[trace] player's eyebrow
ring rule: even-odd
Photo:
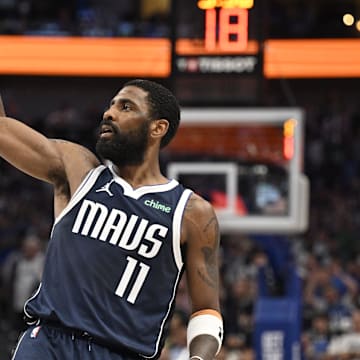
[[[117,103],[128,103],[132,105],[133,106],[139,107],[138,106],[133,100],[132,100],[128,98],[124,98],[116,97],[111,100],[110,105],[113,105]]]

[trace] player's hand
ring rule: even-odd
[[[6,116],[5,109],[2,101],[1,94],[0,96],[0,116]]]

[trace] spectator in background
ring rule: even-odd
[[[359,255],[350,261],[346,263],[345,268],[347,272],[352,278],[357,286],[357,289],[360,289],[360,253]],[[360,292],[359,290],[353,295],[353,299],[355,306],[360,308]]]
[[[252,344],[253,320],[253,308],[256,298],[256,286],[255,279],[247,276],[248,277],[239,277],[228,290],[228,296],[224,306],[225,331],[226,335],[224,342],[231,353],[243,352],[246,349],[251,348]]]
[[[341,333],[349,328],[351,323],[351,313],[353,306],[351,302],[347,302],[345,298],[341,296],[337,288],[332,285],[330,285],[325,288],[323,301],[324,310],[328,313],[330,322],[330,328],[333,334],[337,334]]]
[[[348,329],[350,322],[351,312],[355,305],[355,296],[358,286],[355,281],[345,270],[338,261],[329,257],[321,263],[312,258],[311,268],[306,279],[304,289],[304,307],[308,317],[319,311],[327,312],[329,317],[329,324],[331,332],[338,334]]]
[[[170,323],[170,334],[167,340],[168,344],[167,343],[169,358],[169,360],[187,360],[189,357],[189,352],[187,346],[187,331],[188,315],[183,311],[176,309]]]
[[[353,359],[355,360],[360,359],[360,309],[355,309],[352,314],[352,328],[347,332],[341,335],[332,338],[328,347],[328,357],[326,357],[326,360],[349,360]]]
[[[19,250],[16,250],[8,256],[3,266],[2,273],[4,286],[8,295],[7,307],[8,309],[7,313],[10,314],[10,324],[13,330],[17,333],[24,327],[23,314],[23,308],[26,301],[34,292],[40,283],[44,262],[44,253],[41,241],[36,235],[27,235],[24,239]]]
[[[302,341],[305,358],[309,360],[320,360],[326,353],[330,338],[330,333],[328,316],[323,312],[319,312],[312,317],[311,324],[311,328],[302,335]]]

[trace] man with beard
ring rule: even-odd
[[[173,310],[177,287],[185,269],[192,311],[186,332],[190,359],[211,360],[221,348],[222,324],[219,305],[217,260],[219,241],[218,221],[210,204],[174,180],[170,180],[161,174],[159,164],[159,151],[170,142],[177,130],[180,118],[180,110],[174,95],[158,83],[146,80],[134,80],[125,84],[111,101],[100,125],[96,147],[99,157],[109,165],[104,165],[89,150],[75,143],[48,139],[19,121],[0,115],[0,155],[10,163],[27,174],[52,184],[54,188],[54,206],[55,220],[49,245],[41,285],[24,306],[29,327],[20,339],[14,353],[14,360],[76,359],[117,360],[145,358],[155,359],[160,356]]]

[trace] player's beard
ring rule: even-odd
[[[145,121],[139,128],[123,133],[114,125],[109,121],[104,120],[101,124],[110,126],[113,132],[111,137],[106,139],[99,136],[96,145],[96,153],[103,159],[108,160],[118,166],[139,165],[144,161],[145,154],[148,144],[149,121]]]

